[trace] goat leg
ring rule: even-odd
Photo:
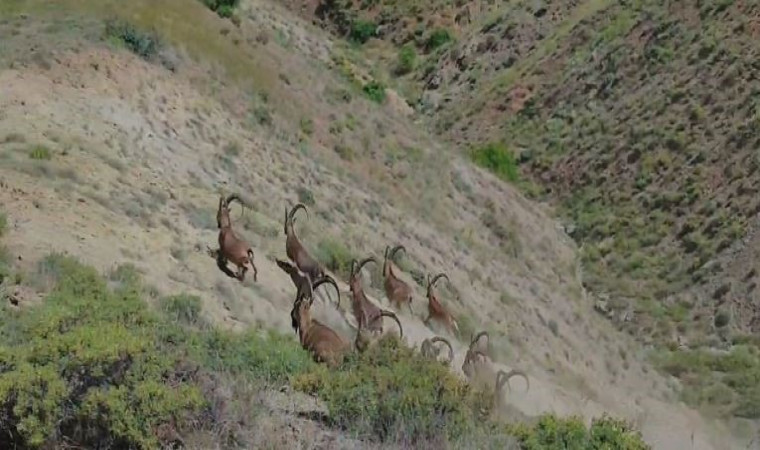
[[[217,260],[216,258],[218,268],[230,278],[238,278],[235,273],[231,271],[227,265],[227,259],[223,255],[220,250],[217,254]]]

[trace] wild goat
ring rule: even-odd
[[[313,284],[305,283],[307,290],[299,289],[291,312],[292,325],[299,335],[299,340],[303,348],[310,353],[316,362],[323,362],[333,368],[338,366],[346,355],[351,349],[351,344],[328,326],[311,317],[310,309],[314,299],[314,288],[328,281],[324,278]]]
[[[443,306],[434,293],[432,288],[434,287],[437,280],[443,278],[450,282],[448,276],[444,273],[439,273],[431,279],[428,273],[427,280],[428,316],[423,323],[429,326],[429,322],[432,320],[436,321],[445,325],[450,332],[456,331],[457,335],[460,332],[457,323],[449,311]]]
[[[308,219],[308,211],[306,207],[303,203],[297,203],[289,212],[285,209],[284,232],[286,236],[286,253],[288,258],[295,263],[296,267],[302,272],[309,275],[312,280],[319,280],[325,275],[325,268],[315,259],[310,254],[300,241],[295,232],[294,225],[296,219],[295,214],[299,209],[303,209]]]
[[[333,285],[337,294],[337,302],[339,307],[340,301],[340,291],[336,281],[329,275],[325,275],[320,279],[315,281],[311,279],[309,275],[302,272],[292,263],[276,258],[275,260],[277,265],[290,276],[293,283],[298,291],[306,292],[310,284],[313,290],[315,290],[317,286],[326,283]]]
[[[387,245],[385,249],[383,269],[384,285],[386,296],[391,304],[399,311],[404,304],[408,305],[410,312],[414,314],[412,307],[413,290],[408,284],[396,276],[393,272],[393,258],[398,250],[406,251],[405,247],[401,245],[391,248]]]
[[[303,209],[308,219],[308,211],[306,207],[303,203],[298,203],[291,209],[289,213],[286,205],[285,209],[284,230],[286,237],[286,254],[289,259],[294,262],[299,271],[309,275],[312,283],[322,278],[325,274],[325,270],[324,266],[311,256],[305,247],[300,241],[295,232],[294,225],[296,218],[295,214],[299,209]]]
[[[369,300],[364,292],[361,281],[361,271],[365,264],[369,262],[377,263],[374,257],[369,257],[359,262],[355,259],[351,261],[351,270],[349,278],[349,287],[352,297],[352,312],[358,324],[359,329],[364,328],[370,331],[377,332],[382,332],[382,322],[381,309]]]
[[[529,389],[529,381],[527,376],[523,371],[516,369],[506,372],[502,370],[494,371],[490,359],[487,355],[487,346],[490,338],[487,332],[481,331],[472,339],[466,354],[462,367],[462,371],[472,384],[478,385],[482,387],[490,385],[495,376],[495,386],[498,399],[503,386],[511,377],[519,375],[525,379],[528,391]],[[485,350],[482,346],[480,341],[484,336],[487,340]]]
[[[254,254],[250,245],[244,240],[237,236],[232,227],[230,217],[230,210],[229,206],[231,202],[236,200],[242,204],[244,204],[237,194],[231,194],[225,200],[224,195],[220,196],[217,214],[217,222],[219,230],[218,240],[219,246],[219,250],[215,252],[211,249],[209,253],[216,256],[217,264],[222,271],[229,276],[237,278],[240,282],[244,281],[246,271],[249,265],[253,271],[253,275],[254,281],[257,281],[257,269],[254,263]],[[233,274],[226,265],[230,261],[237,266],[238,270],[237,274]]]
[[[443,363],[448,366],[453,362],[454,356],[453,348],[448,340],[442,337],[436,336],[431,338],[427,338],[422,341],[420,351],[423,357],[438,360],[440,349],[436,348],[434,344],[437,342],[441,342],[445,344],[449,349],[449,353],[448,360]]]
[[[363,352],[376,343],[377,343],[381,334],[375,331],[363,329],[360,322],[354,344],[358,352]],[[395,313],[385,310],[380,310],[380,317],[388,317],[394,319],[399,328],[400,338],[403,339],[403,328],[398,318]]]

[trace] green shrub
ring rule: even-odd
[[[453,36],[451,35],[450,31],[444,28],[437,28],[431,32],[426,42],[426,47],[428,51],[433,50],[453,40]]]
[[[313,369],[313,362],[292,336],[262,335],[253,331],[240,334],[212,329],[185,328],[174,320],[179,317],[186,321],[197,319],[201,314],[199,298],[188,295],[169,297],[161,301],[163,314],[154,314],[140,297],[140,279],[133,267],[125,264],[110,274],[110,279],[119,283],[116,290],[110,290],[105,280],[95,271],[66,256],[50,255],[40,264],[56,284],[42,304],[15,311],[0,305],[0,448],[57,448],[63,444],[83,448],[157,448],[166,443],[158,429],[167,426],[179,431],[205,429],[226,433],[225,439],[239,440],[228,427],[228,422],[241,423],[249,418],[218,410],[220,402],[235,402],[239,388],[234,380],[286,381],[288,376]]]
[[[374,80],[364,85],[362,89],[365,95],[371,100],[377,103],[383,103],[386,97],[385,86],[381,83],[375,80]]]
[[[29,157],[34,160],[52,160],[52,155],[49,148],[39,145],[32,148],[29,153]]]
[[[4,213],[0,212],[0,236],[1,238],[4,234],[7,228],[7,217]]]
[[[310,118],[302,118],[300,121],[300,126],[301,130],[306,136],[310,136],[313,134],[314,130],[314,123],[312,119]]]
[[[349,35],[350,40],[362,44],[368,41],[368,40],[376,35],[377,26],[374,22],[363,20],[357,20],[352,23]]]
[[[413,71],[415,68],[417,55],[414,46],[409,43],[401,48],[398,55],[398,59],[396,69],[396,73],[399,75],[403,75]]]
[[[315,257],[320,261],[330,270],[337,273],[342,276],[346,277],[350,274],[351,262],[356,256],[341,242],[331,238],[327,238],[318,243]]]
[[[519,440],[521,449],[528,450],[570,450],[603,449],[628,450],[647,450],[651,448],[643,441],[639,432],[633,430],[626,422],[614,419],[607,416],[593,420],[590,428],[586,428],[581,418],[573,417],[562,419],[552,414],[542,415],[535,425],[521,425],[510,427]]]
[[[482,167],[487,169],[505,181],[514,182],[519,181],[519,172],[514,154],[504,145],[497,143],[491,143],[471,151],[470,156],[474,163]]]
[[[85,447],[108,446],[154,448],[159,444],[152,431],[155,427],[183,414],[199,412],[204,403],[200,390],[186,382],[164,383],[179,367],[178,352],[156,338],[157,318],[149,312],[141,299],[128,293],[117,295],[108,290],[104,280],[92,269],[81,266],[72,259],[56,256],[58,284],[42,306],[28,308],[17,314],[5,310],[0,317],[0,442],[0,448],[13,448],[17,445],[27,448],[37,448],[59,436]]]
[[[221,17],[228,18],[232,17],[234,13],[234,9],[238,6],[240,0],[202,0],[205,5],[210,9],[215,12]]]
[[[301,349],[300,344],[294,338],[273,332],[263,334],[256,329],[240,333],[232,333],[215,329],[192,337],[190,347],[203,366],[214,371],[236,374],[252,380],[260,380],[272,383],[283,383],[291,377],[312,369],[314,364],[309,355]]]
[[[105,24],[105,33],[106,37],[122,44],[131,51],[144,59],[149,60],[157,55],[163,45],[156,32],[140,30],[132,24],[120,19],[108,19]]]
[[[492,396],[471,390],[468,385],[439,363],[421,358],[411,349],[405,346],[395,336],[383,339],[363,354],[351,354],[338,370],[331,371],[322,366],[295,378],[294,387],[299,390],[317,395],[326,402],[333,425],[352,430],[360,435],[387,441],[393,439],[411,443],[423,442],[440,435],[453,440],[474,431],[479,414],[489,411],[492,401]]]

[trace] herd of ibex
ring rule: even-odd
[[[335,279],[326,273],[325,267],[311,255],[296,234],[294,227],[297,212],[302,209],[308,218],[308,208],[302,203],[298,203],[289,210],[285,208],[284,229],[287,260],[275,259],[277,266],[289,275],[296,289],[295,297],[291,311],[291,325],[298,336],[301,346],[310,353],[315,361],[335,367],[341,363],[345,355],[352,351],[364,352],[383,335],[383,318],[388,317],[395,321],[399,329],[399,335],[403,340],[403,326],[395,313],[381,308],[372,302],[364,292],[361,275],[362,267],[371,262],[377,264],[377,260],[371,256],[358,261],[352,260],[348,283],[351,299],[351,311],[356,322],[356,336],[352,344],[331,328],[311,316],[311,308],[317,288],[324,284],[330,284],[335,288],[337,295],[336,308],[340,309],[340,290]],[[244,282],[246,270],[252,270],[254,282],[258,280],[252,247],[234,232],[230,218],[230,202],[237,201],[244,204],[238,195],[232,194],[226,197],[220,196],[217,216],[219,249],[209,249],[209,253],[216,258],[218,267],[229,276]],[[488,335],[484,330],[472,338],[462,366],[462,371],[471,383],[481,386],[495,386],[497,401],[500,391],[512,376],[518,375],[524,378],[529,389],[527,374],[518,370],[507,372],[501,370],[495,371],[488,356]],[[404,305],[414,314],[412,306],[413,288],[395,275],[393,260],[397,252],[407,250],[403,245],[386,246],[382,269],[384,291],[389,302],[399,311]],[[433,276],[427,275],[426,295],[428,302],[428,313],[424,323],[429,326],[431,321],[441,324],[451,333],[459,336],[459,327],[453,316],[432,291],[437,281],[442,278],[450,282],[445,272]],[[438,361],[441,349],[436,344],[444,344],[448,349],[448,358],[443,363],[450,367],[454,358],[454,351],[450,342],[442,337],[436,336],[422,341],[420,351],[422,357]],[[226,264],[231,261],[238,268],[237,273],[232,272]],[[486,337],[486,348],[481,342]]]

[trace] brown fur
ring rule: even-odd
[[[396,276],[393,272],[393,264],[392,260],[397,251],[401,250],[405,251],[405,249],[401,244],[391,249],[388,245],[385,250],[383,269],[384,281],[384,287],[386,296],[391,304],[399,311],[405,303],[413,315],[414,313],[412,306],[413,289],[408,284]]]
[[[284,231],[286,238],[286,254],[289,259],[294,262],[297,268],[302,272],[309,275],[312,280],[318,280],[325,276],[325,269],[316,259],[312,257],[300,241],[294,230],[295,214],[299,209],[303,209],[308,216],[308,211],[306,207],[303,203],[298,203],[288,212],[285,208]]]
[[[339,308],[340,302],[340,291],[336,281],[330,275],[324,275],[320,280],[312,280],[310,276],[302,272],[292,263],[276,258],[275,261],[278,266],[291,277],[292,282],[298,291],[306,291],[308,284],[312,284],[312,289],[316,289],[315,286],[322,280],[326,283],[330,284],[335,288],[337,295],[337,305]]]
[[[431,279],[429,275],[428,276],[427,290],[428,306],[428,316],[424,322],[427,326],[431,320],[438,322],[444,325],[450,332],[458,334],[459,330],[457,323],[447,308],[444,307],[438,299],[432,289],[439,278],[444,278],[448,281],[450,281],[445,273],[440,273]]]
[[[254,282],[257,281],[257,269],[254,263],[254,254],[251,246],[244,240],[237,236],[232,227],[230,216],[229,204],[235,200],[242,202],[237,194],[232,194],[225,199],[223,195],[220,196],[217,214],[217,222],[219,230],[218,238],[219,250],[216,254],[217,258],[217,264],[222,271],[229,275],[232,273],[227,266],[228,261],[236,265],[238,269],[237,274],[231,274],[241,282],[243,282],[249,266],[253,271]]]
[[[294,327],[299,335],[299,340],[303,348],[310,353],[316,362],[322,362],[333,368],[341,364],[345,356],[351,349],[351,344],[329,327],[311,317],[310,309],[314,299],[312,288],[328,281],[322,279],[313,286],[307,282],[308,293],[301,289],[297,294],[291,313]]]

